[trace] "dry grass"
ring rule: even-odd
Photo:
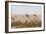
[[[15,28],[23,28],[34,27],[41,27],[41,16],[31,15],[33,16],[15,16],[13,17],[12,15],[12,26],[11,24],[12,28],[14,27]]]

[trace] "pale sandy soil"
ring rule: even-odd
[[[42,17],[38,15],[36,16],[32,15],[27,17],[28,16],[23,15],[25,16],[12,16],[11,20],[12,19],[11,23],[12,21],[12,25],[10,26],[17,28],[21,28],[32,27],[41,27]]]

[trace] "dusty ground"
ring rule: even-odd
[[[33,27],[41,27],[41,19],[42,21],[41,16],[37,15],[33,15],[29,16],[24,15],[22,16],[13,16],[11,17],[12,21],[11,20],[12,24],[11,26],[15,28],[22,28]]]

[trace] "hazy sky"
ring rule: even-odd
[[[23,15],[27,14],[32,15],[33,14],[42,15],[42,7],[40,6],[35,6],[23,5],[13,5],[11,6],[12,10],[12,14],[15,15]]]

